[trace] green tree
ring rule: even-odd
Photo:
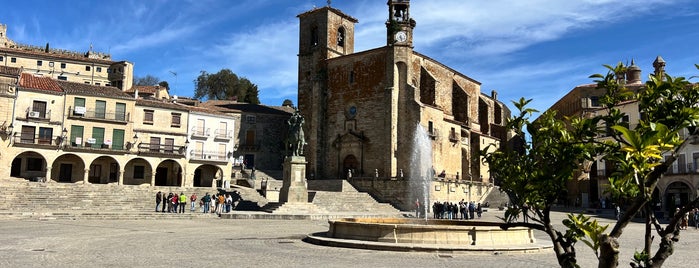
[[[551,238],[559,264],[563,267],[578,267],[574,245],[580,240],[591,248],[598,257],[600,267],[618,267],[619,238],[634,216],[640,213],[646,214],[646,245],[643,251],[637,252],[631,265],[635,267],[660,267],[673,251],[673,246],[679,239],[678,223],[682,215],[699,204],[699,198],[694,200],[673,217],[667,225],[663,226],[653,216],[650,209],[651,195],[663,173],[669,168],[689,141],[699,137],[696,126],[699,121],[699,88],[681,77],[674,78],[662,73],[651,76],[643,89],[633,93],[626,87],[623,74],[627,68],[622,64],[607,67],[607,75],[596,74],[591,76],[599,87],[607,92],[601,101],[606,112],[592,116],[557,119],[554,111],[546,111],[535,122],[530,120],[533,113],[538,111],[526,107],[531,100],[521,99],[513,104],[520,112],[507,120],[507,127],[516,134],[517,139],[525,141],[522,148],[513,148],[488,153],[487,149],[482,152],[493,177],[500,182],[502,188],[510,197],[515,206],[505,211],[506,226],[523,226],[543,231]],[[609,178],[611,195],[629,202],[621,217],[610,230],[585,216],[571,214],[563,222],[565,230],[557,230],[551,222],[550,212],[560,192],[565,191],[567,182],[574,179],[593,162],[600,159],[615,163],[613,173]],[[628,99],[637,99],[641,118],[638,125],[632,129],[622,120],[625,115],[616,105]],[[524,204],[528,205],[533,213],[530,223],[516,222],[517,218],[524,213],[520,209]],[[658,248],[651,258],[651,225],[660,239]],[[603,140],[596,138],[606,132],[605,124],[614,131],[608,139]],[[692,135],[683,140],[678,133],[686,127]]]
[[[294,107],[294,105],[293,101],[289,99],[285,99],[282,104],[282,106]]]
[[[195,93],[194,98],[200,99],[204,98],[216,100],[226,100],[234,98],[240,101],[255,104],[259,104],[259,91],[256,85],[250,82],[247,78],[238,76],[229,69],[223,69],[216,73],[212,74],[202,71],[195,81]]]

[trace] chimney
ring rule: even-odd
[[[492,90],[491,93],[491,97],[493,100],[497,100],[497,92],[496,90]]]
[[[138,88],[136,88],[134,94],[134,98],[137,99],[139,98],[139,92]]]
[[[627,72],[627,80],[629,84],[638,84],[642,82],[641,79],[641,68],[636,65],[634,60],[632,58],[631,65],[628,69]]]

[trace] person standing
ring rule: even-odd
[[[231,211],[232,203],[233,203],[233,199],[230,194],[226,194],[225,202],[225,206],[226,206],[225,212],[228,213]]]
[[[179,213],[185,213],[185,209],[186,205],[187,197],[182,191],[179,197]]]
[[[174,193],[170,192],[167,197],[168,198],[164,198],[163,203],[163,212],[168,211],[166,212],[171,212],[171,201],[173,194]]]
[[[420,217],[419,213],[420,209],[420,204],[419,199],[416,199],[415,204],[415,217],[418,218]]]
[[[161,191],[158,191],[156,195],[156,203],[155,212],[159,212],[160,210],[160,205],[162,201],[162,195]]]
[[[217,201],[218,199],[216,210],[219,215],[223,212],[223,205],[225,201],[225,198],[223,194],[220,194],[219,193]]]
[[[191,201],[190,207],[191,205],[190,210],[190,212],[194,212],[195,210],[195,204],[197,200],[197,196],[196,193],[193,193],[190,197],[190,203]]]
[[[203,198],[202,196],[203,208],[203,213],[208,213],[209,211],[210,204],[211,202],[211,198],[208,192],[207,192]]]

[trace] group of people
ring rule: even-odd
[[[458,203],[448,202],[440,202],[438,201],[433,203],[432,207],[433,213],[433,217],[436,219],[463,219],[461,220],[475,219],[476,215],[480,219],[482,215],[483,207],[481,203],[469,202],[462,200]]]
[[[156,194],[156,204],[155,211],[158,212],[181,213],[185,213],[185,208],[188,201],[190,204],[190,212],[196,212],[196,204],[199,204],[199,207],[202,213],[215,213],[219,214],[224,213],[228,213],[235,207],[235,201],[232,195],[228,193],[222,193],[211,195],[207,192],[204,196],[199,199],[195,193],[188,197],[183,193],[178,194],[171,192],[167,195],[159,190]],[[239,196],[236,191],[234,193],[238,198]]]
[[[695,208],[694,209],[684,214],[681,219],[679,224],[679,228],[682,229],[687,230],[690,223],[696,228],[694,229],[699,229],[699,209]],[[676,208],[676,213],[680,212],[680,208]]]

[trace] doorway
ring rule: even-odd
[[[59,174],[59,182],[72,182],[72,164],[70,164],[62,163],[61,165],[60,163]]]

